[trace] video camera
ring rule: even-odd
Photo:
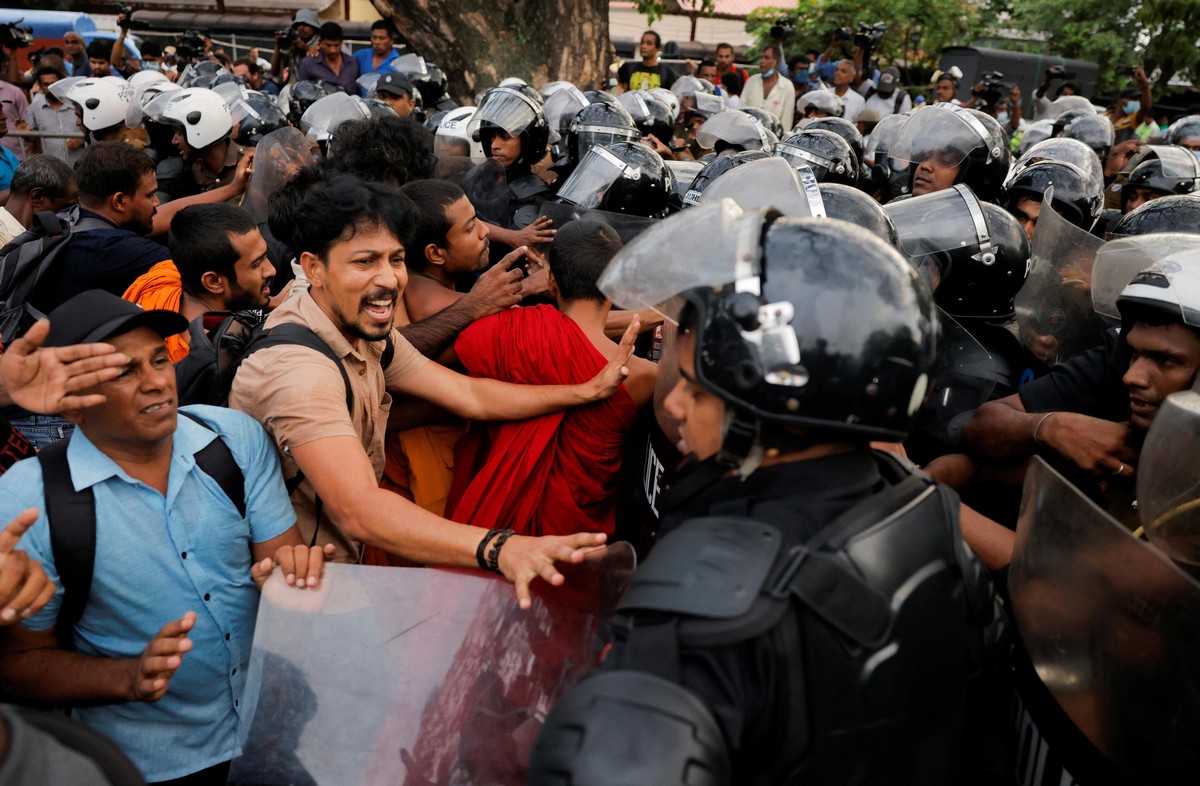
[[[873,50],[882,40],[884,34],[888,28],[887,24],[881,23],[872,24],[866,23],[860,23],[858,33],[853,36],[854,43],[866,52]]]
[[[772,25],[769,32],[770,37],[776,41],[783,41],[791,38],[795,31],[797,18],[784,16],[776,19]]]
[[[1055,65],[1046,69],[1045,74],[1046,78],[1056,78],[1066,80],[1073,80],[1077,77],[1076,73],[1066,71],[1065,67],[1060,65]]]
[[[973,91],[979,100],[977,108],[983,109],[995,107],[1002,99],[1006,98],[1012,86],[1005,82],[1003,73],[996,71],[983,72],[979,79],[983,87],[982,90]]]
[[[178,36],[176,43],[176,52],[178,61],[181,65],[193,61],[198,54],[203,54],[205,47],[205,35],[197,30],[189,30]]]
[[[135,30],[147,30],[151,27],[149,23],[142,21],[134,20],[133,17],[137,10],[134,6],[117,3],[118,15],[118,24],[121,29],[126,31]]]
[[[0,24],[0,47],[13,50],[31,46],[33,42],[33,29],[28,26],[20,26],[19,22],[24,20],[20,19],[13,22]]]

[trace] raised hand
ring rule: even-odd
[[[20,512],[0,533],[0,626],[11,625],[36,613],[52,599],[57,589],[47,577],[40,563],[32,559],[23,551],[14,550],[24,532],[36,521],[39,514],[37,509],[30,508]]]
[[[80,409],[102,403],[106,398],[101,394],[75,395],[86,389],[115,378],[128,360],[123,354],[117,353],[112,345],[100,343],[47,348],[41,347],[49,331],[49,322],[41,319],[24,336],[11,342],[0,356],[0,385],[12,402],[29,411],[45,414],[53,414],[66,410]]]
[[[613,395],[630,374],[627,364],[634,351],[636,339],[640,330],[641,324],[640,316],[635,314],[622,336],[617,353],[589,383],[595,386],[594,395],[595,400],[604,399]]]
[[[130,695],[132,700],[151,702],[157,701],[166,694],[170,679],[181,664],[184,656],[193,646],[188,634],[196,622],[196,612],[189,611],[181,618],[165,624],[147,646],[140,657],[133,664],[130,676]]]

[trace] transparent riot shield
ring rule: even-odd
[[[1195,782],[1200,769],[1200,584],[1153,547],[1133,537],[1127,529],[1095,505],[1038,457],[1027,474],[1009,579],[1012,610],[1019,636],[1037,678],[1069,721],[1108,762],[1109,776],[1094,783],[1182,784]],[[1050,729],[1042,728],[1051,751],[1067,771],[1079,774],[1066,749],[1056,749]],[[1052,722],[1045,711],[1033,720],[1043,728]]]
[[[1023,343],[1035,356],[1049,365],[1055,365],[1102,343],[1105,324],[1093,311],[1091,288],[1094,261],[1103,241],[1063,219],[1052,208],[1053,189],[1048,188],[1043,198],[1041,211],[1031,244],[1030,272],[1015,299],[1016,313]]]
[[[251,181],[242,206],[261,224],[267,220],[269,201],[277,190],[313,161],[305,134],[298,129],[290,126],[276,130],[264,136],[255,149],[255,157]]]
[[[507,227],[509,222],[507,211],[509,202],[507,181],[504,168],[493,158],[489,157],[481,163],[465,172],[461,183],[461,187],[481,218],[485,221],[497,225]]]
[[[815,175],[806,167],[794,167],[781,157],[771,157],[749,162],[721,174],[700,196],[700,205],[730,197],[744,210],[766,207],[773,207],[788,216],[825,216],[824,205]]]
[[[605,636],[604,628],[634,569],[633,549],[625,542],[589,554],[583,565],[560,567],[567,579],[562,587],[537,586],[533,608],[521,612],[508,582],[473,571],[330,565],[321,589],[315,592],[290,589],[276,574],[263,589],[230,782],[250,784],[456,784],[523,785],[530,751],[546,714],[564,691],[592,671]]]
[[[942,329],[935,366],[931,374],[930,391],[925,403],[915,416],[913,431],[931,438],[946,450],[958,447],[963,425],[972,418],[976,409],[990,400],[997,383],[998,372],[995,360],[971,334],[949,315],[938,309]]]
[[[1120,294],[1138,273],[1171,256],[1180,252],[1200,250],[1200,237],[1194,234],[1180,233],[1157,233],[1116,239],[1103,244],[1096,255],[1093,270],[1092,297],[1096,313],[1111,320],[1113,324],[1120,323],[1121,317],[1116,302]]]
[[[1161,405],[1147,436],[1140,455],[1137,478],[1138,512],[1147,536],[1152,543],[1195,576],[1200,576],[1200,465],[1194,460],[1200,453],[1200,393],[1194,389],[1169,395]]]
[[[623,244],[627,244],[643,232],[658,223],[659,219],[587,208],[582,208],[574,205],[557,202],[547,202],[542,205],[541,215],[551,218],[556,229],[576,220],[587,219],[599,221],[612,227],[620,237]]]

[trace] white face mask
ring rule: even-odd
[[[996,120],[1002,125],[1008,122],[1009,118],[1009,112],[1002,112],[996,115]]]
[[[143,70],[156,71],[161,71],[161,63],[157,61],[145,61],[142,66]]]

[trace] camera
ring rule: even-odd
[[[853,40],[855,35],[853,30],[849,27],[840,27],[834,33],[833,38],[837,41],[849,41]]]
[[[31,46],[33,42],[33,32],[31,27],[19,25],[20,19],[10,23],[0,24],[0,47],[8,49],[17,49]]]
[[[1053,78],[1057,78],[1065,80],[1072,80],[1076,78],[1076,74],[1073,72],[1068,72],[1063,65],[1057,65],[1046,68],[1045,75],[1048,79]]]
[[[133,30],[146,30],[150,29],[150,24],[142,21],[133,20],[133,16],[137,9],[131,5],[125,5],[117,3],[118,14],[124,18],[118,20],[118,24],[121,29],[126,31]]]
[[[853,36],[854,43],[867,53],[877,47],[882,40],[884,34],[888,28],[887,24],[879,23],[874,24],[864,23],[860,23],[858,33]]]
[[[201,32],[194,30],[189,30],[178,36],[176,44],[176,52],[179,64],[191,62],[198,54],[203,54],[205,47],[205,37]]]
[[[274,32],[274,37],[279,46],[284,47],[290,44],[296,35],[292,28],[285,28]]]
[[[1006,98],[1011,88],[1004,80],[1004,75],[996,70],[982,73],[979,80],[984,89],[972,92],[979,98],[977,108],[983,109],[995,107],[1002,99]]]
[[[772,39],[778,41],[782,41],[791,38],[795,31],[796,22],[796,18],[784,16],[776,19],[770,29],[769,34]]]

